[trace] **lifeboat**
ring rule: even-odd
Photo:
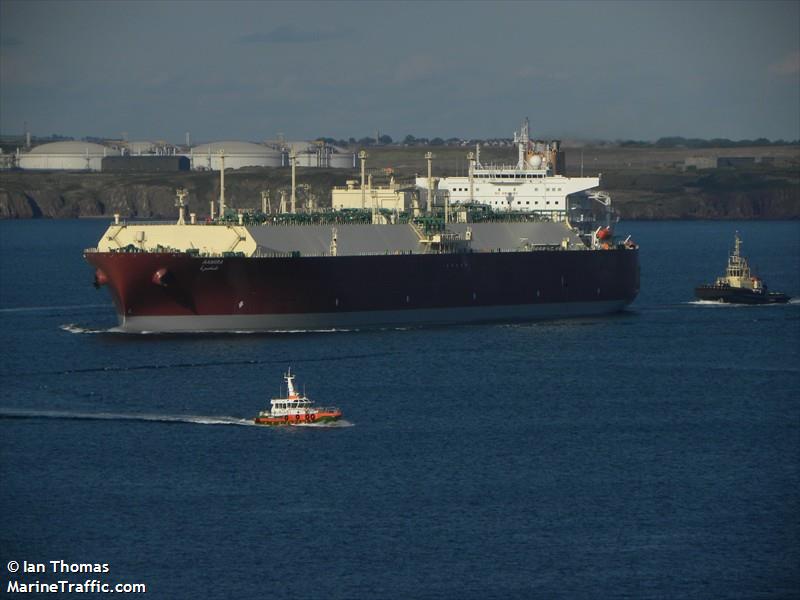
[[[606,226],[598,229],[595,235],[598,240],[603,241],[609,241],[612,239],[613,235],[610,227]]]
[[[293,426],[329,423],[337,421],[343,416],[340,409],[336,407],[316,407],[307,396],[299,394],[294,385],[295,376],[289,370],[283,375],[287,386],[287,397],[272,398],[270,409],[261,411],[254,419],[254,423],[258,425],[277,426]]]

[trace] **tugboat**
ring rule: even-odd
[[[741,304],[768,304],[787,303],[791,298],[782,292],[769,292],[766,284],[759,277],[752,275],[746,258],[741,255],[741,239],[736,231],[734,248],[729,258],[725,275],[717,278],[714,284],[701,285],[695,288],[695,296],[701,300]]]
[[[311,401],[304,395],[299,395],[294,386],[294,376],[290,369],[283,375],[287,385],[287,398],[271,398],[271,408],[260,412],[253,422],[258,425],[283,426],[308,425],[318,423],[327,423],[339,420],[342,416],[341,410],[335,407],[314,407]]]

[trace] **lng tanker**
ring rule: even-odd
[[[506,210],[501,213],[479,203],[450,206],[444,194],[444,206],[422,206],[416,195],[411,211],[385,209],[325,211],[312,214],[234,214],[226,211],[221,181],[220,218],[186,222],[180,190],[178,223],[128,223],[116,218],[94,248],[85,249],[84,257],[95,269],[95,286],[108,286],[123,331],[134,332],[261,331],[309,330],[527,320],[606,314],[620,310],[633,301],[639,290],[639,251],[634,242],[615,238],[608,195],[598,193],[567,198],[561,211]],[[595,220],[595,203],[603,207],[604,224]],[[518,169],[527,175],[532,168],[529,162]]]

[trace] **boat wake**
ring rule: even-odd
[[[122,333],[122,330],[117,327],[102,329],[95,329],[85,328],[73,323],[61,324],[60,329],[67,332],[75,334],[87,334],[110,333]]]
[[[690,305],[700,306],[717,307],[730,307],[743,306],[742,304],[728,303],[720,301],[712,300],[696,300],[692,301],[685,302],[685,304]]]
[[[49,312],[50,311],[65,311],[80,310],[92,308],[107,308],[113,305],[107,304],[85,304],[83,305],[67,305],[45,306],[22,307],[0,308],[0,314],[9,313]]]
[[[252,420],[228,416],[175,415],[127,413],[108,413],[104,412],[90,413],[63,411],[19,410],[0,409],[0,419],[50,419],[73,420],[124,421],[133,421],[211,425],[255,426]]]
[[[785,304],[777,303],[750,304],[744,303],[739,303],[725,302],[713,300],[695,300],[686,302],[683,304],[696,306],[709,307],[734,308],[743,307],[772,307],[785,306]],[[796,304],[800,303],[800,298],[793,298],[787,304]]]
[[[345,329],[341,328],[323,329],[272,330],[234,330],[228,331],[206,330],[198,330],[175,332],[145,331],[134,332],[126,331],[119,327],[99,329],[84,327],[74,323],[67,323],[59,326],[64,331],[75,334],[88,334],[109,333],[136,336],[147,336],[154,335],[158,336],[203,335],[215,336],[255,335],[264,334],[277,335],[335,333],[359,331],[356,329]]]
[[[126,331],[119,327],[100,329],[84,327],[74,323],[67,323],[59,326],[61,330],[75,334],[101,334],[105,333],[122,334],[132,336],[195,336],[199,335],[216,336],[261,335],[277,336],[284,335],[321,334],[354,333],[362,331],[357,328],[300,329],[250,330],[232,330],[228,331],[210,330],[196,330],[175,332],[147,331],[132,332]],[[378,331],[407,331],[413,329],[409,327],[398,327],[379,328]]]

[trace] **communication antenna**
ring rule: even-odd
[[[521,169],[525,168],[525,155],[529,145],[529,122],[527,116],[522,123],[520,135],[515,137],[518,144],[518,168]]]
[[[427,168],[428,200],[427,213],[432,215],[433,195],[432,165],[432,160],[434,157],[433,153],[429,151],[424,156],[427,162]]]
[[[361,205],[362,210],[366,208],[366,199],[365,176],[365,166],[367,155],[366,151],[362,150],[358,152],[358,156],[361,162],[361,181],[362,201]]]
[[[294,148],[292,148],[290,152],[291,170],[291,213],[295,215],[296,209],[296,160],[297,156]]]
[[[471,204],[474,203],[474,175],[475,155],[473,152],[469,152],[467,156],[469,167],[469,194],[470,192],[469,200]]]
[[[185,216],[184,218],[186,204],[185,199],[189,192],[184,188],[178,188],[176,191],[177,198],[175,204],[179,209],[179,215],[177,225],[185,225]]]
[[[225,214],[225,183],[224,179],[225,171],[225,165],[224,160],[225,158],[224,149],[221,149],[218,153],[220,160],[220,193],[219,198],[220,218],[224,218]]]

